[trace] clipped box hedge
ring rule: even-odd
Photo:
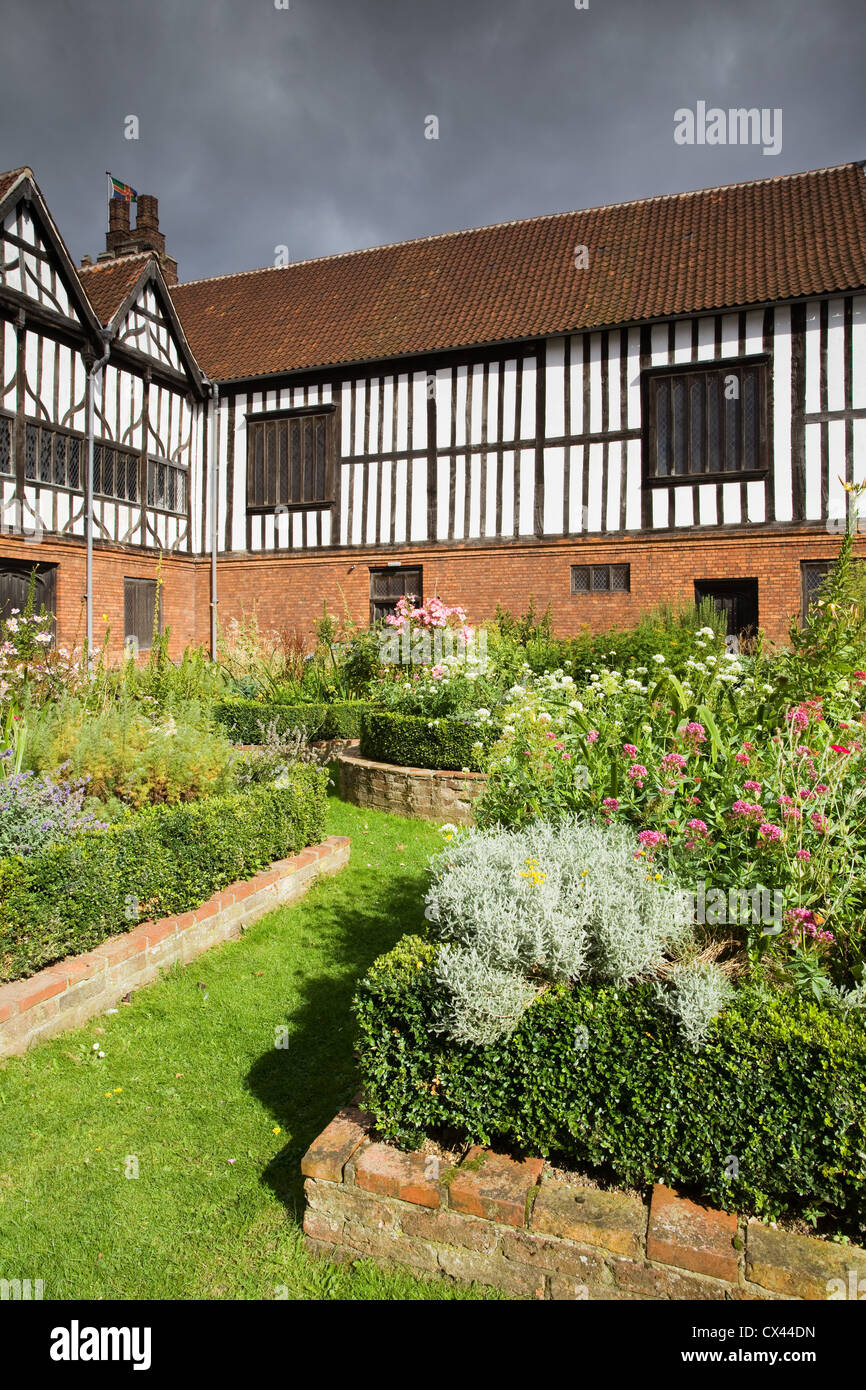
[[[0,982],[27,976],[67,956],[89,950],[108,937],[131,928],[140,922],[194,909],[231,882],[250,877],[274,862],[323,839],[325,831],[327,772],[308,764],[292,767],[281,785],[256,786],[242,793],[210,797],[199,802],[147,808],[103,830],[87,831],[31,856],[0,859]]]
[[[855,1234],[866,1220],[866,1024],[861,1016],[844,1017],[786,993],[744,989],[714,1024],[703,1048],[695,1053],[646,985],[623,990],[554,986],[533,1003],[511,1036],[487,1047],[454,1044],[432,1031],[435,991],[431,966],[438,947],[419,937],[405,937],[393,951],[373,964],[355,999],[365,1103],[384,1137],[413,1148],[438,1127],[452,1127],[469,1140],[535,1154],[561,1156],[577,1164],[603,1168],[621,1182],[643,1188],[657,1181],[684,1188],[723,1208],[769,1215],[822,1213]]]
[[[366,709],[361,717],[360,756],[369,760],[402,766],[442,770],[459,770],[483,771],[486,753],[496,736],[494,731],[469,724],[457,716],[435,718]]]
[[[264,732],[273,724],[279,734],[290,734],[296,729],[301,728],[310,741],[344,738],[358,738],[360,734],[361,713],[368,706],[362,701],[350,701],[339,703],[300,703],[290,704],[249,699],[221,700],[214,705],[214,716],[223,725],[234,743],[259,744],[264,742]]]

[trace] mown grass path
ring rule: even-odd
[[[303,1198],[299,1161],[306,1148],[356,1088],[350,1004],[356,982],[371,961],[421,921],[425,862],[439,840],[436,827],[331,801],[327,833],[351,835],[352,863],[337,876],[314,885],[306,898],[255,923],[239,940],[214,949],[134,995],[131,1004],[0,1065],[0,1278],[43,1279],[45,1299],[435,1299],[484,1295],[377,1270],[369,1263],[341,1269],[305,1256],[300,1231]],[[274,1046],[282,1027],[287,1030],[287,1047]]]

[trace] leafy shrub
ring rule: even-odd
[[[281,786],[261,786],[223,797],[211,797],[197,803],[147,808],[106,829],[85,831],[28,857],[0,859],[0,979],[12,979],[31,974],[66,955],[86,951],[114,933],[130,929],[138,921],[184,912],[197,906],[227,884],[248,876],[324,837],[327,772],[309,765],[289,768]]]
[[[22,772],[0,780],[0,857],[11,855],[32,855],[48,845],[82,830],[98,828],[101,824],[93,812],[84,808],[86,787],[52,779],[47,776],[37,777],[31,772]]]
[[[367,709],[361,717],[361,756],[371,760],[409,767],[478,771],[483,770],[486,751],[496,734],[492,726],[479,725],[459,716],[433,718]]]
[[[214,706],[214,716],[234,743],[259,744],[266,742],[269,728],[277,735],[291,734],[299,729],[309,741],[359,737],[362,711],[367,707],[363,701],[349,701],[331,704],[323,703],[283,703],[277,700],[261,701],[249,699],[223,700]]]
[[[27,713],[26,761],[32,770],[49,772],[63,765],[72,779],[87,780],[89,793],[101,800],[115,798],[132,807],[192,800],[206,794],[216,794],[231,790],[233,751],[224,731],[211,729],[209,716],[196,701],[179,705],[173,715],[162,712],[154,706],[131,700],[118,701],[97,712],[89,711],[84,701],[72,695]]]
[[[360,1070],[368,1107],[384,1137],[413,1147],[442,1126],[452,1127],[470,1141],[565,1158],[574,1163],[606,1168],[620,1181],[643,1188],[654,1182],[693,1186],[714,1205],[766,1215],[821,1213],[835,1222],[866,1223],[866,1027],[859,1012],[845,1018],[789,994],[740,989],[697,1053],[647,984],[627,989],[553,985],[526,1010],[513,1032],[490,1046],[475,1046],[444,1040],[436,1031],[441,992],[435,964],[439,947],[418,937],[407,937],[374,964],[356,994]],[[731,1176],[730,1154],[738,1158],[736,1175]]]

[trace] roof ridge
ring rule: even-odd
[[[196,285],[283,271],[301,267],[415,245],[419,245],[501,228],[527,225],[599,212],[679,200],[732,189],[805,179],[850,168],[861,167],[866,174],[866,161],[849,160],[835,165],[759,179],[742,180],[731,183],[604,204],[481,225],[366,247],[290,262],[282,266],[264,266],[185,281],[169,287],[171,292]]]
[[[86,273],[108,268],[115,268],[133,261],[149,258],[157,259],[156,253],[151,251],[144,251],[125,255],[76,267],[78,273]]]

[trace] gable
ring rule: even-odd
[[[81,324],[82,317],[68,286],[59,258],[42,229],[34,204],[22,198],[7,209],[0,226],[0,286],[16,291],[35,301],[43,308]]]
[[[141,288],[119,324],[115,340],[119,346],[132,348],[149,357],[161,365],[177,372],[185,371],[184,355],[181,346],[162,306],[153,281],[148,280]]]

